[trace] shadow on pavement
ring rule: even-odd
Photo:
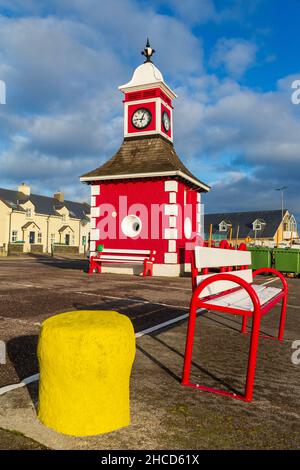
[[[20,382],[26,378],[37,373],[39,369],[37,355],[37,351],[38,335],[29,335],[27,336],[22,336],[16,337],[8,341],[7,346],[7,353],[10,360],[13,365],[18,376]],[[37,401],[37,386],[35,382],[26,386],[32,401],[35,406]]]

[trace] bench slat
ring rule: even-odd
[[[232,266],[245,266],[251,265],[251,253],[247,251],[215,248],[201,247],[195,247],[195,262],[197,269],[208,268],[212,268]]]
[[[253,305],[250,297],[244,289],[241,289],[237,291],[212,300],[208,301],[208,305],[211,301],[212,304],[221,306],[237,308],[239,309],[248,311],[253,309]],[[259,298],[260,304],[262,306],[281,292],[280,288],[262,286],[260,285],[251,285],[256,292]]]
[[[151,250],[137,250],[131,249],[133,250],[127,249],[114,249],[104,248],[102,252],[103,253],[114,253],[119,254],[132,254],[149,255],[151,252]]]
[[[238,287],[238,285],[231,281],[216,281],[211,284],[204,289],[201,294],[201,298],[208,296],[213,295]],[[229,273],[232,274],[243,279],[248,283],[252,284],[253,280],[252,269],[247,269],[243,270],[233,271]],[[217,274],[208,274],[204,275],[197,276],[197,284],[201,283],[201,282],[210,277]],[[229,250],[223,250],[226,251],[231,251]]]
[[[144,262],[145,257],[131,256],[127,256],[109,255],[104,255],[100,254],[102,255],[98,258],[94,258],[96,262],[97,260],[101,262],[101,261],[106,260],[104,261],[111,260],[136,261]]]

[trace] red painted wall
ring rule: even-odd
[[[151,131],[156,129],[156,102],[149,102],[143,103],[142,100],[139,104],[129,105],[128,108],[128,132],[135,132],[133,133],[140,132]],[[133,126],[132,121],[132,117],[135,111],[140,108],[144,108],[148,109],[151,113],[152,114],[152,118],[150,124],[146,127],[142,129],[139,129]]]
[[[100,240],[96,240],[96,245],[101,242],[106,248],[133,249],[152,249],[157,251],[156,263],[164,263],[164,253],[168,251],[168,240],[163,238],[165,228],[169,228],[169,216],[165,216],[163,210],[163,204],[169,204],[169,192],[165,192],[164,185],[165,179],[144,179],[140,180],[101,182],[101,190],[100,195],[96,197],[96,206],[100,206],[100,216],[96,220],[96,228],[100,229]],[[178,261],[185,263],[190,262],[191,250],[190,242],[195,243],[195,236],[188,240],[184,233],[184,224],[183,220],[186,215],[192,219],[192,230],[196,234],[197,191],[191,191],[189,187],[182,182],[178,182],[177,203],[184,216],[177,218],[177,226],[179,237],[177,244],[179,257]],[[129,214],[134,214],[140,217],[142,224],[142,230],[138,237],[132,238],[126,237],[121,230],[121,223],[124,217]],[[184,206],[184,193],[186,189],[186,204]],[[161,211],[156,210],[160,205]],[[115,211],[116,217],[112,216]]]

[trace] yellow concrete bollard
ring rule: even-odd
[[[135,354],[135,338],[132,324],[128,317],[113,311],[76,311],[56,315],[43,322],[38,345],[38,355],[40,370],[38,417],[43,424],[59,432],[76,436],[86,436],[107,433],[130,424],[129,389],[130,374]]]

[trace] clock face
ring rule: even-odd
[[[133,126],[138,129],[143,129],[147,127],[151,122],[152,118],[152,116],[151,111],[146,108],[139,108],[133,113],[131,121]]]
[[[162,114],[162,122],[164,130],[167,132],[170,130],[170,119],[168,114],[165,110]]]

